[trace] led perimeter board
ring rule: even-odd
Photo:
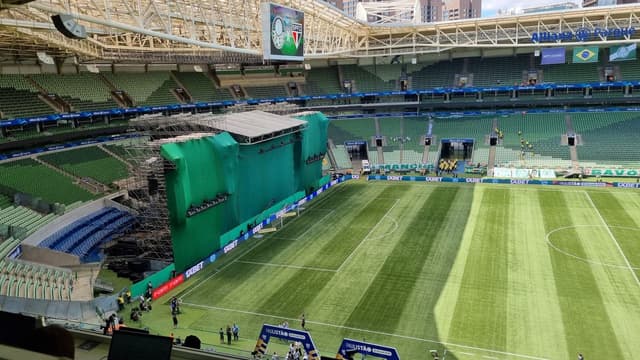
[[[268,60],[299,61],[304,61],[304,12],[272,3],[262,3],[261,7],[263,36],[263,59]]]

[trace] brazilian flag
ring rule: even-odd
[[[598,62],[598,58],[599,48],[596,46],[591,46],[589,47],[577,47],[573,49],[573,63],[589,63]]]

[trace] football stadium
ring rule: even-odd
[[[357,2],[357,15],[350,14],[345,1],[295,0],[102,0],[0,0],[0,283],[0,359],[356,360],[365,358],[463,360],[637,359],[640,349],[640,64],[636,54],[640,36],[640,4],[588,7],[547,6],[540,10],[480,17],[476,10],[450,8],[451,1],[434,2],[446,8],[447,18],[420,22],[419,15],[432,10],[424,1]]]

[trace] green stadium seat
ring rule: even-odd
[[[109,184],[115,181],[128,177],[128,170],[126,165],[98,147],[89,147],[85,148],[43,155],[39,158],[74,175],[80,177],[90,177],[104,184]]]
[[[77,201],[86,201],[93,198],[92,194],[80,187],[73,184],[72,179],[61,174],[31,159],[25,159],[2,164],[0,166],[0,185],[10,188],[16,191],[25,193],[42,198],[46,201],[53,203],[70,204]],[[42,186],[41,179],[47,179],[48,186]]]
[[[73,110],[78,111],[90,111],[103,110],[117,108],[118,104],[114,100],[111,95],[111,90],[98,74],[88,73],[83,73],[79,74],[65,74],[61,75],[53,74],[39,74],[31,75],[31,78],[49,92],[57,95],[61,97],[72,106]]]
[[[233,97],[228,88],[216,88],[215,84],[203,73],[191,72],[174,72],[174,75],[187,90],[195,102],[208,102],[228,100],[233,100]]]
[[[309,95],[316,95],[335,94],[342,93],[337,67],[329,67],[325,68],[319,68],[310,70],[306,72],[306,79],[303,89],[304,94]]]
[[[138,106],[151,106],[177,104],[179,103],[178,99],[173,95],[171,91],[179,87],[173,79],[170,72],[149,72],[147,73],[102,73],[117,89],[125,91],[135,102]]]

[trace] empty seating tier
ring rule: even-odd
[[[43,198],[46,201],[54,203],[70,204],[79,201],[86,201],[94,198],[91,194],[82,188],[73,184],[72,179],[31,159],[25,159],[7,163],[0,165],[0,184],[20,192]],[[46,186],[43,186],[43,181],[46,181]]]
[[[124,233],[132,227],[135,221],[134,217],[127,212],[111,207],[107,207],[79,219],[52,234],[40,243],[39,246],[76,255],[80,257],[83,261],[92,260],[97,260],[99,247],[103,243],[110,240],[116,235]]]
[[[90,177],[104,184],[109,184],[115,181],[128,177],[128,170],[125,164],[110,155],[98,147],[93,146],[74,150],[70,150],[41,156],[41,159],[74,175],[80,177]]]
[[[233,97],[227,88],[217,89],[213,83],[204,73],[190,72],[174,72],[174,75],[187,90],[194,101],[206,102],[228,100],[233,100]]]
[[[341,87],[339,83],[339,79],[337,67],[329,67],[327,68],[321,68],[309,70],[306,74],[306,81],[304,87],[304,93],[307,95],[313,95],[336,94],[341,93]]]
[[[288,96],[285,89],[283,85],[273,86],[249,87],[245,87],[248,97],[256,99],[271,98],[286,97]]]
[[[38,97],[39,90],[22,75],[0,75],[0,118],[12,118],[45,115],[54,113],[55,111]]]
[[[39,74],[31,75],[31,78],[44,88],[47,92],[55,94],[61,97],[72,106],[72,109],[76,111],[88,111],[103,110],[117,108],[118,104],[112,98],[110,92],[111,90],[105,82],[101,79],[99,75],[90,73],[83,73],[81,74],[65,74],[61,75],[47,74]]]
[[[639,113],[626,112],[610,113],[590,113],[572,114],[572,122],[575,132],[581,136],[581,143],[577,147],[578,157],[582,166],[612,165],[634,167],[640,166],[640,150],[637,145],[638,134],[640,134],[640,117]]]
[[[47,300],[70,300],[74,281],[74,276],[72,271],[66,269],[53,267],[25,261],[8,259],[0,259],[0,295],[20,297]],[[0,244],[1,249],[9,240]]]
[[[170,72],[149,72],[147,73],[104,73],[104,76],[120,90],[124,91],[135,101],[137,105],[143,106],[166,105],[175,104],[179,102],[171,91],[179,87],[171,77]]]

